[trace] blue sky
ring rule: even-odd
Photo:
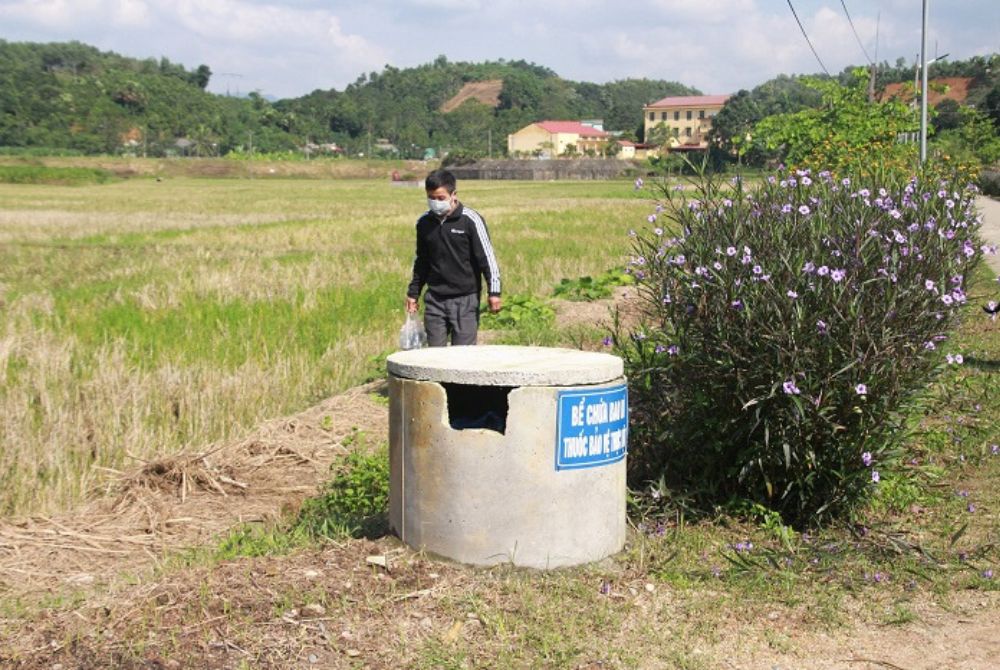
[[[380,70],[387,64],[402,68],[424,64],[443,54],[450,60],[524,59],[551,68],[564,78],[597,83],[633,77],[674,80],[714,94],[752,87],[780,73],[811,73],[821,71],[785,0],[351,0],[0,0],[0,38],[10,41],[79,41],[136,58],[164,57],[192,68],[205,62],[215,74],[209,88],[218,93],[258,91],[265,95],[293,98],[316,89],[342,88],[365,72]],[[921,4],[919,0],[792,0],[794,6],[822,62],[831,73],[866,60],[862,47],[874,58],[878,28],[878,60],[914,62],[920,48]],[[1000,3],[996,0],[930,0],[928,55],[949,53],[952,60],[1000,52]],[[845,15],[844,4],[853,20],[857,39]]]

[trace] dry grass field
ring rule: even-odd
[[[422,190],[382,180],[286,179],[273,177],[254,179],[136,178],[98,186],[0,185],[0,478],[0,514],[18,514],[65,509],[123,468],[146,459],[233,436],[264,419],[295,411],[381,372],[379,356],[392,349],[402,318],[402,298],[412,262],[414,218],[425,208]],[[626,232],[648,207],[625,183],[605,184],[461,183],[460,195],[485,215],[499,255],[507,294],[546,296],[561,278],[600,272],[621,262],[628,240]]]

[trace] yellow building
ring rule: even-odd
[[[708,145],[708,134],[712,126],[712,121],[730,95],[710,95],[708,96],[690,96],[666,97],[644,107],[644,130],[647,143],[661,129],[666,133],[670,149],[706,149]]]
[[[602,156],[610,138],[608,134],[600,128],[575,121],[549,121],[534,122],[508,136],[508,155],[530,155],[548,158],[574,153],[581,156],[590,153]]]

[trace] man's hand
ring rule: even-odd
[[[494,313],[498,313],[501,309],[502,303],[500,296],[488,296],[488,305],[490,312]]]
[[[408,296],[406,299],[406,311],[409,313],[416,313],[418,310],[418,303],[417,299]]]

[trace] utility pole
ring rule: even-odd
[[[928,7],[928,0],[922,0],[922,36],[920,58],[920,64],[922,69],[921,78],[921,102],[920,135],[920,160],[921,166],[926,160],[927,149],[928,77],[928,64],[926,59],[927,39]]]
[[[230,98],[229,78],[241,78],[244,76],[238,73],[222,72],[215,75],[216,76],[223,77],[227,78],[227,87],[226,96]],[[239,82],[236,82],[237,92],[237,97],[241,96],[240,95]]]

